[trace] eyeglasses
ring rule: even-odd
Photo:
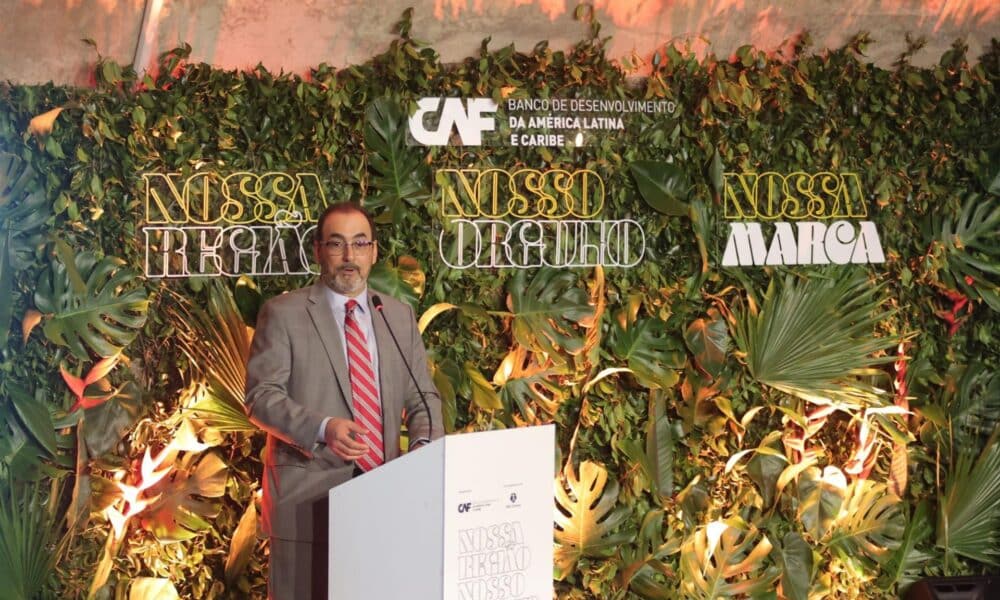
[[[356,240],[352,242],[348,242],[343,240],[330,240],[321,244],[329,255],[342,255],[345,251],[346,247],[350,246],[353,253],[363,254],[369,252],[376,242],[368,240]]]

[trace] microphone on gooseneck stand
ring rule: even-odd
[[[372,304],[377,312],[381,315],[384,322],[397,349],[397,351],[403,362],[407,372],[417,391],[427,415],[429,428],[427,438],[429,442],[433,433],[433,427],[432,414],[425,398],[424,392],[419,385],[402,349],[391,327],[383,310],[383,304],[381,298],[377,295],[372,294],[371,299]]]

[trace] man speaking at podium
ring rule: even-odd
[[[247,367],[246,405],[249,418],[267,433],[262,512],[264,530],[270,537],[269,597],[273,600],[327,598],[327,544],[353,544],[354,540],[328,540],[328,490],[399,456],[401,423],[405,415],[411,450],[443,435],[440,400],[429,375],[425,350],[411,308],[387,296],[382,298],[367,289],[366,280],[378,254],[373,219],[359,206],[348,202],[330,205],[318,219],[312,248],[322,274],[314,285],[272,298],[261,309]]]

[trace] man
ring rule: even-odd
[[[443,434],[440,400],[429,375],[425,351],[411,308],[385,295],[379,315],[365,283],[378,254],[372,217],[357,205],[342,203],[329,206],[318,219],[312,250],[322,272],[317,284],[272,298],[261,309],[247,367],[246,406],[250,419],[268,434],[264,465],[263,528],[270,537],[269,597],[273,600],[327,598],[328,490],[399,455],[401,420],[405,411],[411,450]],[[386,325],[387,319],[418,382],[414,385]],[[419,396],[422,391],[431,412],[429,416]],[[332,540],[328,543],[352,543],[348,540]]]

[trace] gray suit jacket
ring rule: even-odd
[[[320,282],[314,285],[272,298],[261,308],[247,367],[246,406],[250,419],[268,434],[264,466],[263,528],[267,534],[286,540],[313,541],[315,503],[324,499],[330,488],[351,479],[355,463],[343,461],[316,439],[323,420],[326,416],[353,419],[348,368],[339,333],[340,326],[335,320]],[[429,374],[426,353],[410,306],[383,295],[383,312],[392,327],[432,411],[434,432],[428,431],[428,416],[381,316],[375,313],[369,301],[377,347],[383,419],[383,436],[386,461],[399,457],[402,415],[405,408],[410,439],[443,436],[440,399]]]

